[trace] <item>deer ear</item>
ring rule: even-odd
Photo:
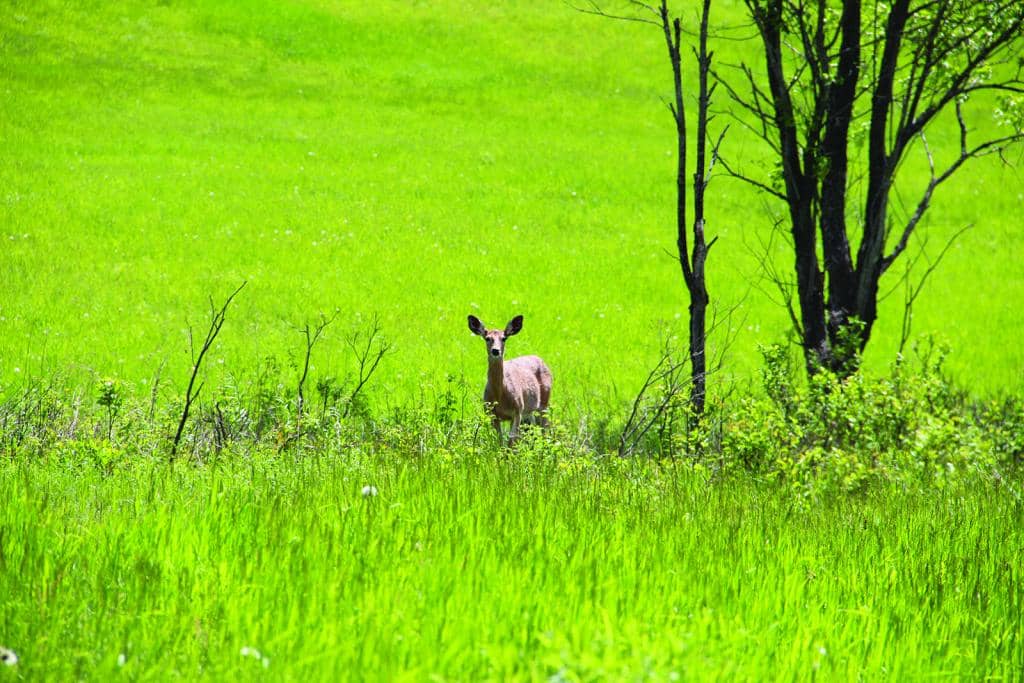
[[[523,315],[517,315],[506,326],[504,333],[506,337],[515,335],[521,331],[523,322]]]
[[[470,331],[477,335],[483,336],[485,332],[484,326],[480,320],[476,317],[472,315],[468,315],[468,324]]]

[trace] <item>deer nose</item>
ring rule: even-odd
[[[491,355],[495,357],[499,357],[501,353],[500,349],[496,348],[492,348],[491,351]]]

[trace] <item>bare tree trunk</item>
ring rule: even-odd
[[[856,284],[854,288],[855,304],[858,317],[863,323],[861,350],[870,337],[872,327],[877,315],[877,296],[886,232],[889,193],[895,172],[894,159],[898,159],[902,152],[890,156],[888,149],[890,130],[890,113],[902,39],[909,11],[910,0],[897,0],[892,4],[886,24],[886,37],[871,100],[871,111],[868,138],[869,164],[863,236],[857,258]]]
[[[833,80],[824,79],[822,110],[829,112],[825,119],[821,153],[827,169],[822,179],[820,224],[821,228],[824,268],[828,275],[828,313],[826,324],[832,353],[830,366],[832,370],[848,371],[854,369],[846,365],[856,360],[834,352],[843,329],[856,314],[855,285],[856,280],[847,233],[846,219],[849,130],[853,117],[860,62],[861,9],[860,0],[848,0],[844,3],[840,23],[841,42],[836,74]],[[827,53],[818,56],[823,63],[828,61]],[[817,43],[825,41],[823,36]]]
[[[693,245],[691,254],[688,248],[688,232],[691,228],[686,218],[687,132],[684,106],[681,60],[681,22],[679,18],[670,19],[666,0],[662,0],[658,11],[673,71],[674,101],[670,106],[676,124],[677,136],[677,239],[678,257],[689,296],[689,351],[691,364],[690,408],[695,421],[699,421],[704,411],[706,399],[706,313],[709,300],[706,284],[706,260],[710,246],[705,237],[704,198],[707,185],[707,129],[710,94],[708,84],[711,56],[707,49],[708,23],[711,0],[703,0],[697,55],[699,84],[695,171],[693,175],[694,199]]]
[[[689,349],[691,364],[690,408],[695,421],[699,421],[705,409],[707,368],[706,353],[707,325],[707,309],[710,300],[706,285],[706,258],[714,240],[707,242],[705,236],[704,196],[721,137],[713,148],[710,163],[707,158],[708,112],[712,91],[708,86],[712,54],[707,50],[708,28],[711,0],[703,0],[697,57],[698,63],[699,88],[696,139],[696,161],[693,176],[694,198],[694,223],[690,225],[687,219],[687,131],[681,57],[681,20],[670,16],[667,0],[663,0],[656,6],[636,0],[631,5],[658,18],[653,20],[646,15],[634,16],[610,15],[591,0],[589,8],[577,8],[583,12],[610,18],[656,25],[663,34],[673,74],[673,99],[668,105],[675,121],[677,134],[676,203],[676,238],[678,259],[689,296]],[[692,253],[689,244],[689,233],[692,229],[693,238]]]
[[[705,171],[707,167],[707,134],[708,112],[711,94],[708,87],[708,77],[712,57],[707,48],[708,24],[711,0],[703,0],[698,51],[699,81],[697,135],[694,180],[694,208],[692,268],[692,276],[688,286],[690,297],[690,332],[689,345],[692,375],[690,402],[693,415],[699,420],[704,411],[706,396],[706,314],[709,298],[706,286],[705,263],[710,245],[705,241],[704,197],[708,181]],[[685,171],[681,166],[680,175]]]
[[[808,370],[812,372],[818,367],[832,363],[825,322],[824,278],[818,262],[815,211],[818,199],[813,170],[812,145],[801,145],[798,134],[796,112],[790,93],[790,86],[783,69],[782,17],[783,9],[781,0],[769,0],[763,3],[747,0],[748,7],[755,20],[762,40],[770,95],[772,99],[772,113],[763,115],[772,119],[773,128],[778,136],[778,146],[785,189],[783,196],[789,209],[794,251],[794,265],[800,309],[800,333]],[[816,132],[807,136],[812,139],[818,137]]]

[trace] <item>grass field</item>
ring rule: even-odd
[[[38,461],[0,463],[2,554],[0,621],[7,643],[20,643],[21,673],[30,680],[109,679],[360,680],[772,680],[927,679],[1015,680],[1024,672],[1021,507],[1007,488],[995,493],[969,490],[837,500],[806,511],[780,490],[732,482],[707,485],[700,471],[624,461],[584,465],[530,454],[506,461],[487,453],[408,459],[397,453],[335,453],[303,458],[231,458],[199,470],[142,460],[109,468],[85,465],[81,449]],[[366,485],[376,486],[377,496],[360,495]]]
[[[141,385],[166,361],[165,379],[181,392],[188,366],[187,326],[203,326],[210,296],[221,299],[242,281],[248,281],[221,339],[217,358],[236,372],[272,355],[286,364],[302,347],[295,326],[337,309],[346,323],[378,313],[398,352],[382,370],[380,382],[393,393],[457,376],[475,387],[483,377],[481,344],[464,329],[467,312],[497,326],[518,312],[526,316],[525,331],[510,352],[542,352],[559,379],[555,401],[632,392],[655,355],[664,325],[684,330],[686,305],[673,248],[673,131],[663,103],[669,76],[656,31],[578,14],[557,1],[467,7],[461,3],[63,3],[9,3],[0,13],[0,115],[3,251],[0,311],[0,382],[13,387],[24,377],[70,372],[85,381],[110,376]],[[979,391],[1016,391],[1024,385],[1021,317],[1014,302],[1024,300],[1024,259],[1017,216],[1024,206],[1021,173],[988,159],[942,189],[925,226],[931,255],[960,226],[971,224],[915,307],[915,333],[940,332],[953,346],[950,368]],[[739,333],[729,352],[725,373],[747,379],[758,362],[757,344],[781,341],[787,334],[786,315],[768,296],[757,256],[779,208],[723,177],[713,184],[710,230],[721,237],[709,263],[709,282],[721,312],[739,306],[729,324]],[[888,298],[868,361],[880,369],[893,359],[902,296]],[[753,168],[764,154],[734,126],[728,152]],[[322,373],[343,362],[336,327],[315,360]],[[738,60],[739,44],[727,42],[718,49],[721,63]],[[740,16],[732,3],[721,4],[722,24]],[[785,264],[785,246],[776,242],[775,255]],[[711,345],[724,346],[724,327]],[[974,125],[992,125],[979,113]]]
[[[627,405],[657,356],[665,332],[685,330],[686,302],[673,250],[674,132],[662,99],[670,76],[657,32],[579,14],[561,2],[135,1],[66,3],[44,0],[0,6],[0,593],[0,646],[14,648],[21,663],[0,669],[0,680],[815,680],[1020,680],[1024,675],[1023,512],[1019,466],[1024,460],[1024,316],[1022,171],[986,159],[943,187],[920,232],[932,257],[965,224],[975,225],[957,241],[914,308],[914,332],[949,340],[951,383],[933,360],[909,362],[876,383],[895,356],[902,298],[895,273],[866,361],[872,376],[839,386],[789,381],[783,352],[763,361],[759,346],[785,340],[788,316],[771,298],[759,261],[779,207],[721,176],[711,186],[709,284],[719,312],[734,311],[710,343],[717,354],[734,332],[702,432],[672,433],[658,459],[610,457]],[[497,327],[519,312],[527,319],[509,354],[541,354],[554,371],[554,431],[501,451],[477,418],[485,368],[483,344],[465,328],[468,312]],[[393,347],[354,414],[310,403],[300,431],[295,400],[306,323],[339,314],[315,351],[308,388],[353,369],[345,337],[376,317]],[[219,302],[245,280],[200,379],[205,385],[176,462],[167,456],[190,366],[189,329],[205,334],[210,297]],[[733,127],[726,152],[750,168],[765,164],[763,151]],[[925,167],[911,157],[895,214],[911,205]],[[725,40],[716,52],[722,64],[741,59],[744,43]],[[958,141],[937,129],[929,139],[941,157]],[[736,27],[738,4],[718,4],[719,22]],[[954,383],[983,396],[1010,396],[1008,401],[965,399]],[[787,269],[786,246],[776,240],[769,255]],[[992,126],[984,111],[973,111],[971,127]]]

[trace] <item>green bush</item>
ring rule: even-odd
[[[899,357],[888,375],[874,378],[860,371],[844,378],[821,368],[804,383],[795,379],[790,358],[780,345],[762,349],[764,397],[746,397],[733,406],[726,420],[721,450],[723,459],[746,469],[779,477],[804,495],[860,490],[875,481],[889,481],[907,486],[940,485],[953,476],[1001,477],[1002,470],[1021,461],[1024,404],[1011,398],[979,405],[943,375],[946,350],[930,342],[917,347],[915,367],[909,369],[907,361]]]

